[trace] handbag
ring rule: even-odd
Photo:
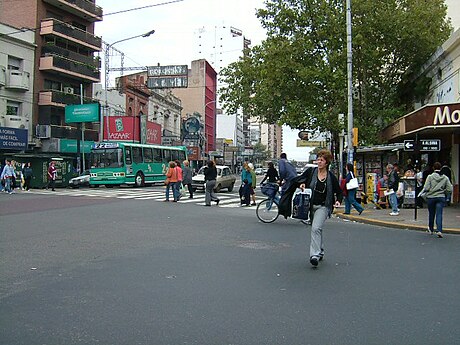
[[[181,182],[180,189],[180,193],[182,197],[185,197],[186,194],[186,190],[183,184]]]
[[[170,181],[169,178],[166,178],[164,182],[165,185],[169,185]]]
[[[352,174],[351,173],[352,178],[346,185],[347,190],[350,190],[359,188],[359,186],[358,179]]]
[[[310,194],[306,191],[302,192],[300,192],[295,195],[293,200],[292,217],[293,218],[304,220],[308,220],[309,219],[310,209]]]

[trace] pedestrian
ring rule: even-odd
[[[242,185],[239,192],[241,201],[241,206],[249,206],[250,204],[250,200],[252,181],[252,176],[250,172],[250,168],[248,163],[244,161],[242,168],[241,177]]]
[[[440,171],[440,174],[448,177],[450,183],[453,184],[452,175],[452,171],[447,161],[444,161]],[[450,193],[446,195],[446,205],[449,206],[451,201],[451,197],[452,193]]]
[[[214,190],[216,184],[217,174],[217,169],[214,162],[210,159],[207,163],[207,167],[204,169],[205,185],[205,206],[211,206],[211,201],[215,201],[217,206],[218,205],[219,205],[220,200],[215,193]]]
[[[55,162],[53,161],[52,161],[49,166],[47,175],[48,177],[48,182],[47,189],[52,188],[52,191],[55,191],[55,183],[57,176],[57,170],[55,166]]]
[[[24,167],[22,172],[24,177],[24,189],[27,191],[31,190],[30,189],[30,183],[33,176],[33,171],[31,167],[31,163],[29,162],[27,162]]]
[[[172,202],[177,202],[178,199],[177,194],[176,188],[177,178],[177,174],[176,165],[174,161],[170,161],[169,163],[169,167],[166,173],[166,178],[165,183],[166,187],[165,196],[165,202],[170,202],[169,198],[170,190],[171,189],[173,194],[173,198]]]
[[[362,205],[359,204],[356,200],[356,193],[358,189],[359,188],[355,188],[351,189],[347,189],[347,190],[345,198],[345,210],[344,214],[350,214],[351,210],[351,206],[353,206],[359,214],[360,215],[361,215],[364,209]],[[355,178],[355,176],[353,172],[354,168],[353,164],[347,162],[346,167],[345,187],[346,189],[346,184],[350,182],[351,179]]]
[[[261,182],[260,184],[262,185],[268,178],[268,183],[276,183],[280,180],[278,172],[274,166],[273,162],[269,162],[268,165],[268,169],[265,176]]]
[[[299,176],[293,179],[291,184],[282,196],[279,205],[279,213],[286,218],[291,216],[292,201],[292,197],[295,191],[298,187],[303,190],[308,187],[312,191],[310,206],[311,234],[310,253],[310,264],[315,267],[318,266],[319,261],[323,260],[324,254],[323,227],[327,218],[330,218],[334,207],[339,207],[343,197],[337,177],[329,170],[329,166],[332,160],[332,155],[330,151],[322,148],[317,154],[317,167],[312,167],[308,168]]]
[[[4,180],[5,186],[5,191],[9,194],[13,194],[12,188],[11,188],[13,177],[17,177],[14,169],[11,163],[11,161],[7,160],[6,159],[6,164],[3,169],[1,173],[0,178],[2,180]]]
[[[398,202],[397,193],[399,186],[399,177],[397,169],[391,164],[387,164],[386,168],[388,175],[388,181],[387,194],[392,211],[390,214],[392,216],[398,216],[399,214]]]
[[[15,174],[12,178],[11,183],[11,190],[13,194],[17,184],[17,178],[18,176],[20,181],[20,175],[19,177],[16,171],[16,162],[15,160],[11,160],[11,165],[15,172]]]
[[[443,211],[447,194],[452,193],[453,187],[447,176],[440,174],[441,167],[441,163],[435,162],[433,165],[434,172],[428,176],[420,195],[426,198],[429,213],[428,226],[428,232],[433,235],[434,229],[434,222],[436,218],[436,225],[437,229],[436,233],[439,238],[443,237],[442,233]]]
[[[176,189],[177,200],[179,201],[182,195],[181,192],[183,176],[183,171],[181,167],[181,164],[179,160],[175,160],[176,168],[175,166],[177,176]]]
[[[251,183],[249,187],[250,187],[250,191],[251,201],[252,199],[251,205],[254,206],[256,205],[255,192],[256,187],[257,183],[257,178],[254,170],[254,166],[252,163],[248,163],[249,171],[251,175]]]
[[[287,190],[290,186],[292,178],[293,179],[297,177],[297,173],[296,169],[287,159],[287,154],[285,153],[281,153],[280,158],[278,163],[279,167],[279,171],[280,183],[282,186],[280,193],[283,194],[285,190]]]
[[[183,170],[183,179],[182,184],[183,182],[184,187],[187,186],[189,194],[189,198],[192,199],[193,199],[192,177],[192,171],[189,166],[189,161],[185,160],[184,162],[183,160],[183,167],[182,172]]]

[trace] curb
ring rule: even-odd
[[[361,216],[346,215],[339,213],[334,213],[338,218],[343,219],[347,219],[347,220],[359,222],[367,224],[377,225],[385,227],[394,228],[413,230],[427,232],[427,224],[420,225],[403,223],[381,220],[373,219]],[[443,233],[454,234],[460,234],[460,229],[456,228],[443,228]]]

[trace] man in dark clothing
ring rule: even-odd
[[[450,183],[453,184],[452,181],[452,171],[447,161],[445,161],[444,160],[443,165],[440,171],[440,175],[444,175],[447,177],[448,177]],[[451,201],[451,193],[448,193],[446,196],[446,205],[450,205]]]

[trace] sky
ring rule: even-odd
[[[104,21],[96,23],[96,35],[101,36],[104,41],[110,44],[119,40],[142,34],[154,29],[156,33],[146,38],[137,38],[116,44],[115,48],[125,53],[124,67],[150,66],[159,64],[164,65],[187,64],[196,59],[193,55],[193,34],[201,27],[211,28],[223,25],[232,26],[243,31],[244,36],[252,41],[252,46],[259,44],[265,38],[265,32],[255,14],[257,8],[264,8],[263,0],[132,0],[128,1],[96,0],[97,5],[102,7],[104,12]],[[283,151],[288,153],[288,158],[303,161],[308,159],[309,148],[296,148],[297,132],[286,127],[283,130]],[[460,25],[460,0],[446,0],[454,27],[458,29]],[[122,13],[114,14],[119,11],[149,6],[154,6]],[[141,41],[143,49],[138,49]]]

